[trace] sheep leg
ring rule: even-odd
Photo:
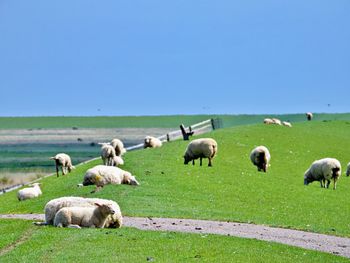
[[[78,225],[72,224],[70,224],[66,227],[71,228],[75,228],[80,229],[82,228]]]
[[[96,186],[95,190],[91,191],[91,193],[95,193],[101,190],[103,186]]]
[[[58,178],[59,176],[59,168],[56,162],[56,172]]]
[[[337,180],[338,179],[334,178],[334,183],[333,190],[336,190],[336,186]]]
[[[63,175],[65,175],[65,173],[63,165],[61,166],[62,174]]]
[[[329,188],[330,182],[331,181],[327,179],[327,183],[326,188]]]
[[[212,167],[212,162],[210,157],[208,158],[209,162],[208,160],[208,166],[211,167]]]

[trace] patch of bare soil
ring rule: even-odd
[[[168,231],[192,233],[207,234],[213,234],[257,239],[260,240],[280,243],[303,248],[325,252],[345,257],[350,258],[350,238],[339,237],[328,235],[289,229],[242,223],[186,219],[159,218],[124,217],[124,226],[137,228],[142,230],[161,231]],[[14,214],[10,215],[0,215],[0,218],[17,218],[31,220],[44,220],[44,214],[30,214],[26,215],[20,214]]]

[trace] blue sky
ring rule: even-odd
[[[0,5],[0,85],[1,92],[0,116],[85,115],[153,115],[176,114],[232,114],[322,112],[349,112],[350,80],[350,1],[346,0],[294,0],[255,0],[240,1],[226,0],[209,1],[203,0],[186,0],[166,1],[162,0],[130,1],[109,0],[103,1],[75,0],[48,1],[44,0],[1,0]]]

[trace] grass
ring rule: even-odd
[[[125,155],[125,169],[135,174],[141,184],[139,187],[108,185],[99,193],[89,194],[93,187],[76,188],[76,184],[82,182],[83,175],[88,168],[102,162],[98,161],[80,166],[69,176],[52,177],[42,180],[43,195],[39,198],[18,203],[15,191],[0,196],[0,213],[41,213],[46,202],[57,197],[71,195],[90,197],[94,196],[116,200],[121,206],[123,213],[130,216],[143,216],[206,219],[248,222],[346,236],[350,236],[350,224],[348,218],[350,211],[348,200],[350,189],[350,178],[344,176],[340,179],[337,190],[321,189],[317,182],[307,186],[303,186],[303,175],[305,171],[314,160],[330,156],[340,160],[344,168],[350,158],[350,142],[348,138],[350,123],[345,121],[331,121],[329,122],[307,122],[295,124],[293,128],[278,126],[268,126],[263,124],[240,126],[219,130],[205,135],[216,139],[219,146],[218,156],[213,160],[214,167],[208,168],[204,160],[204,167],[183,164],[182,156],[188,142],[182,141],[171,142],[158,149],[149,149],[130,152]],[[270,150],[272,158],[268,173],[259,173],[249,160],[249,153],[256,145],[266,145]]]
[[[265,117],[276,117],[293,122],[305,121],[305,113],[301,114],[292,114],[274,115],[270,114],[258,115],[180,115],[158,116],[113,116],[109,117],[105,116],[95,117],[0,117],[0,129],[44,129],[67,128],[144,128],[178,128],[181,123],[187,126],[211,118],[222,118],[224,127],[229,127],[239,125],[258,123],[262,122]],[[314,120],[350,120],[350,113],[333,114],[319,113],[314,115]]]
[[[268,242],[231,237],[212,235],[186,234],[171,232],[160,232],[142,231],[131,228],[124,228],[116,230],[104,229],[59,229],[52,227],[34,227],[31,222],[20,220],[0,220],[0,253],[4,254],[0,258],[0,262],[96,262],[100,261],[107,262],[196,262],[317,262],[349,262],[344,258],[324,253]],[[3,249],[11,244],[15,245],[5,253]],[[15,244],[21,235],[21,243]]]

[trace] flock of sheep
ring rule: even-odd
[[[101,228],[105,227],[114,228],[118,228],[122,226],[123,219],[119,205],[115,202],[111,200],[93,198],[71,197],[61,197],[48,202],[45,207],[45,222],[35,224],[40,225],[53,225],[59,227],[70,227],[74,228],[87,227],[96,227]],[[122,142],[118,139],[114,139],[109,143],[101,143],[101,157],[104,165],[97,165],[87,170],[84,176],[83,183],[77,186],[96,185],[96,189],[91,193],[101,190],[102,187],[108,184],[120,184],[139,185],[138,180],[129,172],[121,169],[117,166],[124,164],[122,156],[126,151]],[[329,187],[331,180],[334,182],[333,189],[336,189],[336,184],[341,174],[341,166],[339,160],[332,158],[325,158],[313,162],[304,175],[304,184],[307,185],[314,181],[319,181],[323,188]],[[212,166],[212,159],[216,156],[218,149],[217,142],[211,138],[203,138],[192,140],[187,147],[184,156],[184,165],[190,162],[194,165],[196,159],[200,159],[200,166],[203,158],[208,158],[208,166]],[[250,154],[250,161],[257,167],[258,171],[267,172],[271,157],[270,153],[267,147],[261,145],[253,149]],[[61,153],[51,158],[55,160],[57,177],[59,176],[59,167],[64,175],[74,169],[70,158],[67,154]],[[40,183],[35,183],[30,187],[19,190],[17,196],[19,201],[37,197],[42,194],[40,187]],[[144,140],[144,148],[154,148],[161,147],[162,143],[158,138],[147,136]],[[291,127],[290,122],[281,122],[279,119],[264,119],[264,124],[272,124],[283,125]],[[350,176],[350,162],[348,163],[346,175]],[[312,113],[307,113],[308,120],[312,120]]]

